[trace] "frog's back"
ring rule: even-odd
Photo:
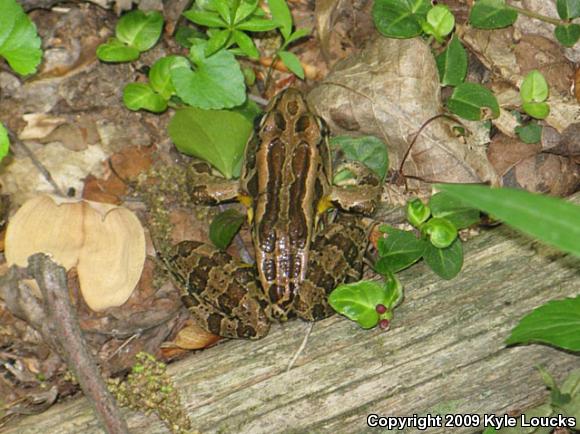
[[[258,272],[263,289],[272,304],[272,316],[284,321],[291,314],[293,301],[305,277],[311,240],[315,231],[317,206],[330,192],[331,167],[328,145],[321,121],[309,110],[305,100],[297,89],[287,89],[279,94],[270,104],[258,128],[247,145],[241,183],[241,193],[252,199],[253,228],[252,233]]]

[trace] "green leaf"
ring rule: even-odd
[[[217,13],[203,10],[195,9],[193,8],[183,13],[183,17],[184,16],[191,21],[196,24],[208,27],[212,27],[221,28],[227,27],[226,23]]]
[[[379,138],[372,136],[362,136],[358,137],[346,136],[335,136],[330,141],[330,145],[333,150],[341,150],[347,161],[357,161],[362,163],[373,171],[382,181],[387,173],[389,163],[386,145]]]
[[[249,31],[256,32],[263,32],[272,30],[278,27],[280,25],[276,21],[260,18],[251,18],[245,21],[244,21],[236,26],[236,29]]]
[[[236,12],[234,20],[234,24],[237,24],[247,18],[255,12],[258,6],[258,0],[242,0],[239,5]]]
[[[564,200],[514,189],[491,189],[484,186],[440,184],[436,187],[455,196],[471,206],[476,207],[490,214],[521,231],[527,234],[562,250],[580,257],[580,206],[572,204]]]
[[[433,217],[421,227],[422,232],[429,236],[431,244],[436,247],[442,249],[449,247],[457,237],[457,228],[448,220],[444,218]]]
[[[423,258],[427,264],[437,275],[446,280],[449,280],[455,277],[461,269],[463,264],[463,254],[462,245],[460,239],[456,238],[454,242],[449,246],[445,248],[438,248],[428,242],[424,253]]]
[[[260,55],[254,43],[250,37],[243,32],[236,30],[233,33],[233,38],[236,43],[243,52],[247,56],[254,59],[258,59]]]
[[[483,86],[475,83],[462,83],[456,87],[451,97],[447,102],[448,109],[462,118],[475,121],[498,117],[500,112],[498,103],[493,93]]]
[[[329,303],[334,310],[343,315],[356,322],[363,328],[368,329],[376,326],[379,319],[379,315],[376,310],[377,304],[382,304],[388,307],[388,302],[393,299],[392,292],[387,290],[386,286],[382,285],[377,282],[368,280],[353,283],[340,285],[331,292],[328,299]]]
[[[140,55],[140,51],[133,47],[127,45],[115,38],[110,38],[107,43],[99,45],[96,51],[97,56],[101,61],[108,62],[129,62],[138,59]]]
[[[524,103],[533,102],[544,102],[548,97],[548,85],[543,75],[537,70],[533,70],[526,75],[520,87],[520,95]]]
[[[428,243],[421,239],[417,239],[412,233],[394,229],[389,229],[389,235],[385,238],[380,238],[378,242],[379,258],[375,265],[375,270],[381,274],[386,274],[389,272],[395,273],[408,267],[419,260],[423,254]]]
[[[544,102],[535,103],[531,102],[529,103],[524,103],[521,108],[528,114],[533,117],[537,119],[544,119],[548,116],[550,112],[550,108],[548,104]]]
[[[237,210],[230,208],[217,215],[212,221],[209,230],[209,238],[215,246],[221,249],[226,249],[240,229],[246,217]]]
[[[507,345],[522,343],[538,342],[556,346],[563,349],[571,351],[580,351],[580,296],[577,297],[551,301],[536,309],[524,317],[512,331],[510,337],[505,341]]]
[[[189,63],[185,58],[177,56],[168,56],[158,59],[152,66],[148,75],[149,81],[152,89],[159,94],[167,101],[175,92],[175,88],[171,80],[171,68],[180,66],[184,67],[188,67]]]
[[[278,55],[286,67],[300,79],[304,79],[304,71],[300,61],[297,56],[292,53],[288,51],[283,50],[278,52]]]
[[[15,0],[0,0],[0,57],[4,57],[12,69],[17,73],[21,75],[26,75],[34,73],[42,58],[41,41],[37,33],[35,25],[24,12],[21,6]]]
[[[480,214],[479,210],[466,204],[456,197],[443,192],[438,192],[430,198],[429,205],[433,216],[439,218],[444,218],[451,222],[458,229],[462,229],[470,226],[480,221]]]
[[[436,57],[436,63],[438,68],[441,84],[445,86],[457,86],[463,83],[467,72],[468,62],[467,54],[459,39],[454,35],[450,41],[446,49]]]
[[[292,20],[292,16],[285,0],[268,0],[268,4],[274,21],[276,21],[279,25],[279,29],[284,39],[284,40],[288,40],[291,33],[293,21]]]
[[[195,59],[196,67],[195,72],[187,67],[175,67],[171,69],[171,77],[178,96],[186,103],[192,106],[207,109],[229,108],[242,104],[246,98],[244,78],[239,65],[234,56],[226,50],[222,50],[207,58],[203,57],[204,44],[198,44],[191,47],[190,57]]]
[[[0,161],[8,154],[10,143],[9,139],[8,132],[2,123],[0,121]]]
[[[221,17],[227,24],[231,24],[233,21],[232,10],[229,6],[233,3],[229,1],[219,0],[210,0],[209,3],[213,9],[217,11]]]
[[[192,45],[192,40],[196,38],[204,38],[204,34],[195,30],[192,28],[184,26],[179,26],[176,31],[174,38],[175,40],[181,47],[188,48]]]
[[[224,30],[213,32],[207,43],[205,50],[205,56],[208,57],[215,53],[226,45],[232,34],[231,30],[228,29]]]
[[[121,41],[132,47],[137,49],[142,52],[148,50],[153,47],[159,38],[163,27],[163,17],[159,12],[155,11],[144,12],[136,10],[128,13],[122,16],[119,20],[116,27],[116,37]]]
[[[571,47],[575,45],[580,38],[580,24],[572,24],[560,25],[556,26],[555,31],[555,35],[559,42],[563,45],[567,47]]]
[[[432,8],[430,0],[375,0],[372,11],[373,20],[379,32],[385,36],[395,38],[410,38],[419,35],[422,31],[422,27],[421,23],[425,21],[428,11]]]
[[[437,41],[442,42],[444,37],[451,33],[455,25],[455,20],[453,15],[445,5],[436,5],[427,12],[426,20],[422,24],[422,28],[426,33],[435,37]]]
[[[289,36],[286,40],[284,44],[284,48],[293,42],[302,38],[310,35],[311,31],[311,29],[307,28],[300,28],[302,29],[298,29]]]
[[[407,219],[412,225],[418,228],[430,217],[431,213],[430,208],[423,203],[419,198],[415,198],[407,202],[406,213]]]
[[[127,108],[134,111],[144,109],[156,113],[164,112],[167,108],[167,100],[160,95],[154,92],[154,91],[149,84],[141,83],[128,83],[123,90],[123,101]]]
[[[521,141],[528,144],[532,144],[539,143],[541,139],[542,133],[542,126],[534,122],[528,124],[523,126],[517,126],[515,129],[516,134],[517,134]]]
[[[505,0],[478,0],[472,8],[469,17],[469,21],[473,27],[484,29],[494,29],[506,27],[512,25],[516,20],[518,15],[516,11],[506,6]]]
[[[208,162],[218,169],[226,178],[230,179],[236,175],[235,170],[239,168],[246,142],[252,131],[254,124],[243,115],[232,111],[222,110],[205,110],[191,107],[177,111],[169,124],[168,130],[171,138],[181,152],[200,158]]]
[[[570,20],[580,16],[580,0],[557,0],[556,5],[558,13],[561,19],[566,20]]]

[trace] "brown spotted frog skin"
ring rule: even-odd
[[[182,288],[183,298],[195,320],[211,333],[232,338],[259,338],[267,334],[271,320],[283,321],[297,316],[310,321],[322,319],[334,313],[327,301],[328,293],[340,284],[360,279],[367,238],[367,230],[356,215],[342,214],[330,223],[328,209],[334,207],[350,212],[367,214],[373,211],[380,192],[380,183],[372,173],[360,164],[350,163],[347,167],[357,175],[358,184],[347,188],[333,187],[331,158],[325,123],[311,112],[302,94],[296,89],[290,88],[281,92],[272,100],[246,147],[240,181],[231,181],[211,176],[205,164],[194,164],[189,185],[192,202],[199,204],[214,204],[237,199],[248,208],[256,265],[248,265],[233,258],[227,253],[209,245],[188,240],[177,245],[169,260],[172,273]]]

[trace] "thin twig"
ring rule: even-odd
[[[306,333],[300,346],[293,356],[291,360],[289,362],[287,367],[286,372],[289,372],[292,368],[294,364],[305,348],[310,335],[313,329],[314,323],[315,322],[310,322],[306,330]]]
[[[26,154],[29,157],[33,164],[37,169],[45,178],[52,186],[56,194],[65,197],[65,195],[55,181],[48,170],[46,168],[37,158],[33,151],[23,142],[18,139],[14,134],[10,133],[10,138],[12,142],[20,147]]]
[[[81,330],[71,305],[68,292],[66,270],[54,263],[47,255],[41,253],[30,256],[28,271],[35,278],[42,292],[47,316],[48,327],[52,332],[60,354],[76,377],[84,393],[94,408],[97,416],[105,429],[109,434],[129,434],[128,427],[122,415],[99,372],[97,365],[82,335]]]

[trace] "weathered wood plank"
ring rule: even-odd
[[[289,373],[285,369],[301,344],[308,325],[298,321],[274,327],[269,336],[257,342],[231,341],[172,365],[169,369],[182,393],[194,426],[202,432],[239,433],[310,432],[350,433],[367,431],[366,416],[370,413],[399,416],[433,413],[503,413],[536,405],[549,395],[534,366],[541,363],[559,379],[578,365],[577,357],[543,346],[505,348],[503,342],[519,318],[547,300],[580,294],[580,260],[556,252],[505,227],[484,233],[467,243],[464,270],[452,281],[443,281],[421,264],[401,274],[406,290],[406,298],[389,333],[364,331],[345,319],[334,317],[315,324],[306,346]],[[26,418],[4,431],[8,434],[40,433],[101,433],[85,399],[57,405],[43,414]],[[166,433],[164,426],[154,418],[126,412],[130,428],[135,433]],[[452,432],[474,432],[474,428],[461,428]],[[443,433],[450,429],[440,428],[428,432]]]

